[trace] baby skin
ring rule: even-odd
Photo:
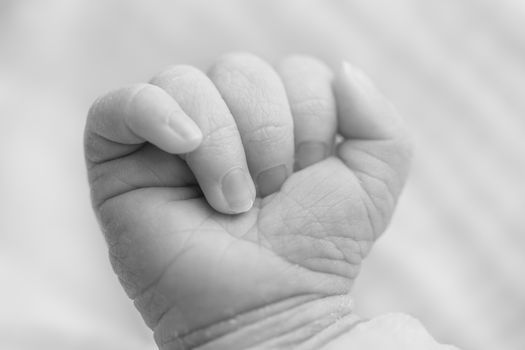
[[[85,132],[85,151],[93,205],[108,244],[111,263],[122,285],[150,328],[160,349],[347,349],[350,341],[339,347],[340,340],[355,332],[363,322],[353,311],[349,293],[363,260],[376,240],[388,225],[407,175],[411,154],[410,139],[402,119],[363,73],[345,62],[335,73],[316,58],[290,55],[274,66],[251,54],[235,53],[218,58],[206,74],[191,66],[173,66],[160,73],[149,82],[116,90],[98,99],[90,109]]]

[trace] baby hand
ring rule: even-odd
[[[407,175],[411,150],[405,127],[395,111],[361,72],[346,63],[335,75],[322,63],[310,57],[296,56],[285,58],[275,69],[259,58],[246,54],[231,54],[218,59],[207,74],[189,66],[175,66],[159,74],[151,82],[114,91],[99,99],[90,110],[86,128],[85,147],[93,204],[108,242],[112,264],[123,286],[154,333],[160,349],[186,349],[200,346],[204,349],[243,349],[251,346],[318,349],[330,340],[326,333],[332,331],[332,337],[357,322],[347,295],[374,240],[386,229]]]

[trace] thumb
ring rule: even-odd
[[[338,113],[338,132],[344,139],[338,147],[338,156],[360,181],[378,217],[380,223],[375,229],[377,236],[386,228],[408,174],[412,151],[411,140],[404,122],[393,106],[379,91],[365,74],[358,69],[345,62],[334,81],[334,91]]]

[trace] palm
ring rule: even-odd
[[[378,201],[370,198],[388,198],[385,187],[361,186],[367,183],[363,177],[352,171],[335,156],[291,175],[278,193],[257,201],[250,212],[235,216],[220,214],[210,207],[191,178],[174,178],[172,182],[187,185],[174,187],[154,187],[136,188],[106,201],[100,208],[100,214],[108,230],[107,234],[113,264],[123,284],[150,326],[155,327],[168,312],[183,313],[190,323],[201,326],[222,318],[224,307],[228,306],[232,315],[299,294],[333,294],[347,292],[363,258],[393,205],[379,213]],[[152,177],[141,181],[153,183],[174,174],[145,172]],[[186,174],[190,170],[178,168],[179,173]],[[119,222],[117,229],[113,223],[116,218]],[[178,166],[185,167],[181,161]]]

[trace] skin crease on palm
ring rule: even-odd
[[[341,334],[350,330],[358,320],[348,295],[361,263],[375,240],[386,228],[407,175],[411,150],[409,138],[401,119],[363,73],[346,63],[334,73],[325,65],[314,58],[303,56],[286,57],[274,67],[252,54],[234,53],[219,58],[206,74],[191,66],[173,66],[153,78],[150,82],[113,91],[97,100],[89,112],[85,136],[86,157],[94,207],[109,246],[111,262],[123,286],[148,325],[161,349],[218,349],[273,348],[319,349]]]

